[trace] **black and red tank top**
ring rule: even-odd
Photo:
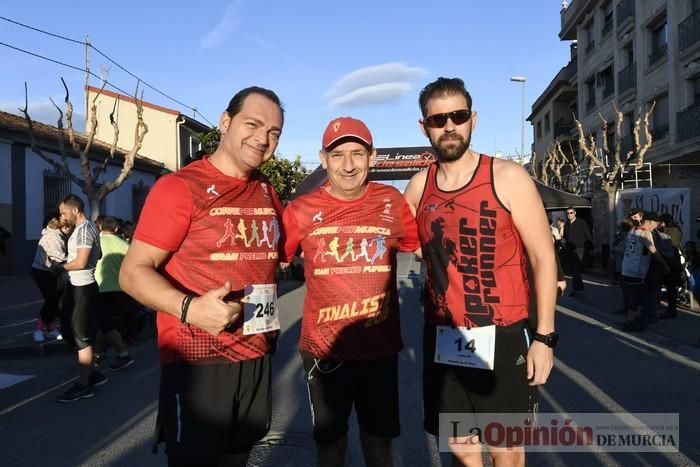
[[[425,319],[428,324],[474,327],[493,325],[505,326],[527,318],[529,293],[524,247],[509,210],[505,208],[496,195],[493,182],[493,158],[482,154],[471,179],[461,188],[451,191],[441,190],[437,185],[437,163],[429,167],[424,191],[417,210],[418,233],[427,267],[425,303]]]

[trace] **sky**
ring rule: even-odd
[[[473,149],[490,154],[518,155],[520,146],[522,84],[509,81],[512,76],[525,76],[525,115],[569,57],[569,42],[559,40],[561,0],[452,1],[431,2],[408,0],[356,0],[348,3],[317,0],[211,0],[206,2],[123,0],[116,2],[28,0],[1,0],[0,13],[2,17],[81,42],[87,35],[91,44],[122,67],[165,94],[198,111],[197,120],[216,124],[232,95],[251,84],[270,88],[280,96],[285,109],[285,125],[277,153],[292,160],[298,154],[309,169],[317,166],[321,135],[330,120],[340,115],[361,118],[371,130],[377,148],[429,145],[418,127],[420,112],[417,101],[420,89],[439,76],[463,78],[470,93],[479,119],[472,140]],[[83,118],[85,73],[44,60],[0,44],[0,110],[16,113],[24,102],[24,86],[27,82],[30,115],[37,120],[56,125],[57,113],[48,98],[62,105],[64,94],[61,77],[66,80],[79,118]],[[39,33],[0,19],[0,42],[80,68],[85,68],[85,46]],[[88,57],[90,70],[122,90],[133,94],[137,80],[91,49]],[[193,116],[193,111],[146,87],[143,100]],[[525,131],[525,152],[529,154],[533,131],[528,121]],[[92,77],[89,84],[99,87],[100,79]]]

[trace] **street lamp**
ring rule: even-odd
[[[522,76],[514,76],[509,79],[513,82],[518,82],[522,84],[522,93],[521,116],[521,137],[520,154],[521,164],[523,167],[525,163],[524,156],[524,142],[525,120],[525,86],[526,78]]]

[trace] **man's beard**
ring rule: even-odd
[[[436,153],[438,160],[444,162],[450,162],[455,161],[461,158],[463,154],[467,151],[470,145],[471,137],[470,134],[466,140],[460,136],[462,135],[453,134],[449,135],[450,139],[458,139],[460,143],[455,146],[447,147],[441,146],[441,144],[448,135],[441,135],[436,142],[430,139],[431,144]]]

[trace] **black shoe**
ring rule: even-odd
[[[75,383],[74,385],[61,395],[57,399],[58,402],[64,403],[68,403],[77,401],[81,399],[91,398],[95,395],[94,391],[91,385],[86,385],[84,386],[79,383]]]
[[[88,383],[90,387],[94,387],[102,385],[108,381],[108,378],[101,372],[97,370],[93,370],[89,378],[89,383]]]
[[[122,357],[117,357],[113,363],[108,367],[112,370],[119,370],[127,368],[135,362],[133,358],[129,355]]]

